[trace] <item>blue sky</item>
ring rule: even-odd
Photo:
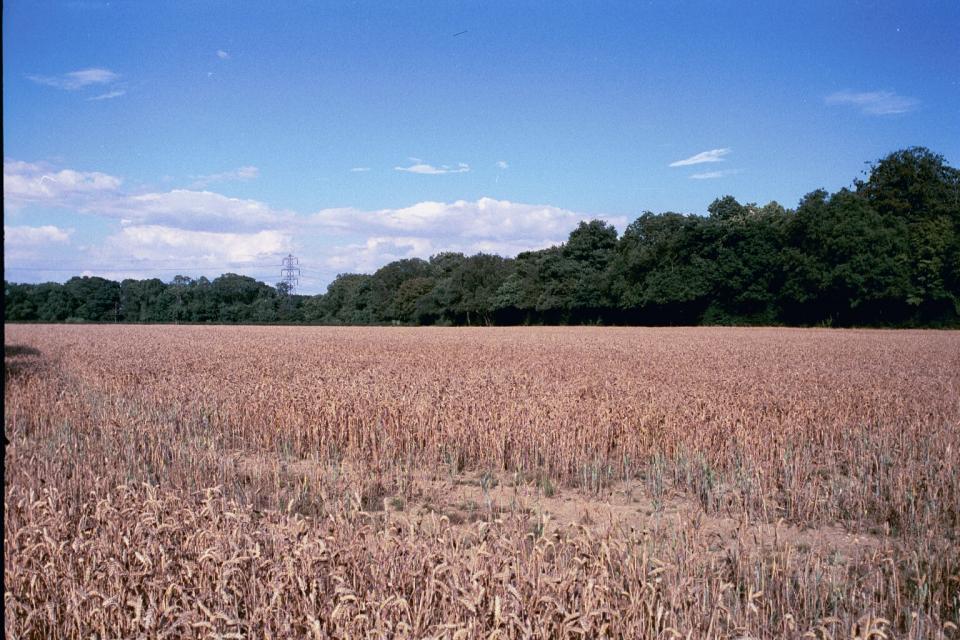
[[[3,43],[5,279],[16,281],[62,280],[79,273],[112,277],[215,276],[229,270],[277,282],[281,255],[292,250],[305,266],[301,292],[318,294],[339,271],[370,271],[392,259],[449,250],[506,254],[561,242],[580,219],[603,217],[621,229],[644,210],[702,213],[717,195],[792,206],[811,189],[848,186],[869,162],[903,146],[926,145],[957,166],[960,154],[960,2],[887,3],[883,2],[420,3],[250,2],[80,2],[4,2]]]

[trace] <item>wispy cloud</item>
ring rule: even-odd
[[[106,100],[116,98],[122,96],[126,94],[126,90],[114,90],[109,92],[99,95],[92,97],[86,99],[89,101],[95,101]]]
[[[349,170],[352,172],[366,172],[370,171],[370,167],[354,167]]]
[[[704,180],[711,179],[716,179],[739,173],[739,170],[730,169],[732,170],[724,170],[696,173],[689,176],[690,179]]]
[[[229,53],[221,49],[216,50],[216,55],[219,59],[224,60],[230,59],[231,57]]]
[[[212,183],[231,181],[246,181],[254,179],[259,176],[259,169],[254,166],[243,166],[234,170],[207,175],[195,176],[193,178],[192,188],[202,188]]]
[[[97,85],[107,85],[119,79],[119,74],[104,68],[89,68],[71,72],[57,76],[51,76],[29,75],[28,78],[35,83],[72,91],[81,89],[88,86]]]
[[[504,160],[500,160],[496,162],[496,166],[500,169],[508,169],[509,167],[509,163]]]
[[[465,173],[470,171],[470,166],[464,163],[459,163],[455,168],[447,165],[435,166],[425,163],[418,158],[408,158],[413,164],[406,167],[396,166],[393,170],[411,173],[429,175],[435,175],[455,173]]]
[[[915,110],[921,102],[913,97],[902,96],[890,91],[857,92],[846,90],[825,96],[825,103],[829,105],[842,105],[857,108],[865,115],[890,115],[906,113]]]
[[[704,163],[711,163],[724,161],[724,157],[731,152],[731,148],[719,148],[698,153],[688,158],[670,163],[669,167],[676,167],[694,165]]]

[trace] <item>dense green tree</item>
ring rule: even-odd
[[[442,252],[431,256],[429,262],[437,277],[447,277],[466,260],[466,256],[462,253],[458,252]]]
[[[213,283],[203,276],[188,283],[184,292],[185,314],[186,321],[193,322],[219,322],[219,303],[217,296],[213,295]],[[261,292],[269,288],[264,284]]]
[[[618,235],[614,226],[599,220],[595,220],[588,222],[583,222],[572,232],[562,250],[562,256],[568,264],[562,267],[560,271],[562,278],[572,283],[568,299],[563,301],[562,306],[569,312],[568,321],[575,322],[602,320],[607,310],[614,306],[612,287],[612,275],[609,268],[616,255]]]
[[[437,288],[438,298],[444,309],[446,319],[456,323],[473,324],[488,324],[492,322],[494,306],[494,298],[497,290],[509,272],[509,261],[499,256],[481,253],[464,259],[451,270],[448,276],[440,281]]]
[[[949,166],[943,157],[923,147],[912,147],[892,153],[871,165],[867,179],[855,181],[856,192],[867,199],[875,210],[884,215],[894,215],[906,218],[925,218],[943,215],[957,223],[960,216],[960,169]]]
[[[601,271],[605,270],[614,256],[618,237],[615,227],[600,220],[594,220],[589,222],[580,222],[577,228],[570,233],[568,240],[563,247],[563,256],[595,271]]]
[[[960,292],[955,285],[956,247],[960,233],[960,170],[949,166],[943,157],[923,147],[912,147],[891,154],[871,165],[868,179],[855,182],[856,190],[891,225],[898,224],[893,220],[905,223],[909,241],[905,257],[910,267],[910,284],[907,300],[918,322],[941,322],[960,313]]]
[[[420,291],[420,296],[426,293],[433,287],[425,287],[424,280],[432,283],[435,270],[426,260],[414,258],[394,261],[377,270],[373,275],[371,283],[371,303],[376,312],[376,319],[380,322],[404,322],[410,319],[414,313],[416,300],[409,300],[410,288],[404,289],[404,298],[402,302],[397,298],[406,281],[415,280],[421,281],[414,288]],[[398,307],[403,303],[404,309]]]
[[[191,308],[191,302],[195,295],[191,289],[195,287],[193,279],[182,275],[176,275],[161,294],[158,306],[159,316],[168,322],[194,322],[198,321],[196,310]]]
[[[727,195],[720,198],[715,199],[708,207],[709,216],[717,220],[725,221],[744,217],[748,213],[748,208],[742,205],[732,196]]]
[[[537,267],[537,287],[538,295],[535,308],[542,320],[549,323],[567,323],[577,287],[579,275],[576,263],[564,255],[563,247],[552,247],[539,252]]]
[[[321,322],[333,324],[373,324],[376,320],[375,311],[372,307],[372,276],[363,274],[340,274],[329,286],[326,294],[323,298]]]
[[[249,319],[256,323],[270,323],[277,320],[277,314],[278,298],[258,297],[250,306]]]
[[[5,320],[14,322],[34,320],[38,318],[37,301],[35,293],[36,288],[34,285],[11,283],[5,281],[5,303]]]
[[[544,284],[541,269],[545,256],[550,250],[522,252],[512,261],[511,270],[492,297],[494,312],[500,321],[509,324],[528,323],[540,320],[538,310]]]
[[[37,312],[37,320],[44,322],[61,322],[76,317],[75,310],[78,302],[66,291],[64,286],[58,283],[44,283],[36,286],[33,296],[36,302]]]
[[[867,200],[848,190],[842,190],[832,196],[823,191],[813,192],[803,199],[789,230],[792,245],[785,256],[785,282],[782,293],[787,322],[842,324],[885,324],[905,321],[908,311],[906,307],[910,286],[909,277],[908,238],[903,220],[878,213]]]
[[[409,278],[403,281],[398,288],[392,300],[390,314],[392,318],[399,322],[408,323],[418,321],[420,314],[420,307],[421,301],[427,298],[436,285],[436,280],[432,277],[425,276]]]
[[[120,317],[120,287],[118,283],[99,277],[73,277],[64,284],[64,289],[67,294],[74,302],[75,306],[73,312],[75,319],[94,322],[110,321],[117,322]]]
[[[782,251],[791,214],[774,201],[761,208],[753,204],[742,205],[728,195],[722,207],[727,213],[723,214],[711,210],[711,217],[703,226],[705,244],[704,257],[713,262],[711,294],[711,302],[701,321],[712,324],[773,324],[779,320],[779,293],[784,281],[784,269]]]
[[[626,228],[618,248],[616,272],[613,286],[628,320],[648,323],[697,324],[709,303],[713,280],[714,262],[709,259],[705,247],[709,245],[711,222],[704,218],[670,212],[658,215],[647,212]]]
[[[166,286],[160,279],[155,278],[144,280],[125,279],[120,284],[120,315],[123,320],[135,322],[159,322],[167,320],[168,314],[164,313],[164,309],[161,302]]]

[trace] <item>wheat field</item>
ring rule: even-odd
[[[6,325],[5,329],[4,624],[7,638],[958,638],[960,617],[960,332],[699,328],[367,328]]]

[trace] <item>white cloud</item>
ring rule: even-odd
[[[287,251],[292,247],[290,235],[277,230],[266,230],[253,233],[243,233],[196,231],[160,225],[136,225],[125,227],[118,233],[107,238],[106,246],[116,257],[155,262],[160,261],[201,267],[205,264],[222,267],[227,263],[239,263],[268,258],[275,254]]]
[[[432,244],[429,239],[414,237],[369,237],[363,242],[341,245],[328,250],[321,259],[323,269],[331,274],[350,272],[371,272],[392,261],[406,258],[427,257],[433,253]]]
[[[691,179],[703,180],[708,179],[716,179],[731,175],[738,173],[738,170],[721,170],[719,171],[712,171],[693,174],[688,177]]]
[[[69,169],[56,170],[46,163],[31,163],[13,160],[4,160],[4,203],[15,208],[30,203],[44,203],[77,205],[95,195],[116,191],[121,183],[121,179],[101,172],[88,172]]]
[[[38,246],[52,243],[61,244],[69,243],[73,229],[61,229],[52,225],[46,225],[37,227],[25,226],[10,226],[4,225],[4,246]]]
[[[259,169],[254,166],[243,166],[234,170],[218,173],[193,177],[194,181],[191,186],[196,189],[201,188],[213,183],[229,181],[245,181],[254,179],[259,176]]]
[[[88,208],[88,212],[109,214],[115,217],[123,217],[138,225],[149,224],[173,226],[185,229],[211,231],[216,231],[226,228],[264,229],[279,226],[293,219],[293,213],[275,210],[260,201],[232,198],[210,191],[173,190],[168,192],[140,194],[122,197],[104,205],[98,209]]]
[[[370,171],[370,167],[354,167],[349,170],[352,172],[368,172]]]
[[[831,94],[825,97],[825,103],[829,105],[843,105],[857,108],[865,115],[890,115],[906,113],[915,110],[920,104],[919,100],[911,97],[902,96],[890,91],[856,92],[846,90]]]
[[[411,173],[427,175],[437,175],[455,173],[465,173],[470,171],[469,165],[464,163],[458,163],[456,167],[452,167],[447,165],[442,165],[438,167],[423,162],[417,158],[409,158],[414,163],[406,167],[396,166],[393,170]]]
[[[113,90],[106,93],[92,97],[86,99],[89,101],[96,101],[112,99],[118,97],[120,97],[126,94],[126,90]]]
[[[720,148],[701,152],[685,159],[676,161],[669,164],[670,167],[676,167],[724,161],[724,157],[731,152],[731,148]]]
[[[56,170],[43,163],[31,163],[13,160],[4,160],[4,206],[15,209],[31,204],[40,204],[73,210],[79,212],[127,220],[128,225],[159,224],[197,230],[217,231],[227,227],[251,230],[276,227],[287,223],[295,217],[292,212],[276,210],[259,201],[227,197],[216,192],[179,189],[163,192],[132,194],[120,191],[121,179],[104,173],[76,171],[71,169]],[[206,176],[206,180],[251,179],[258,174],[256,167],[242,167],[234,171]]]
[[[119,74],[104,68],[89,68],[71,72],[57,76],[48,76],[30,75],[26,77],[36,83],[71,91],[94,85],[104,85],[109,84],[119,79]]]
[[[484,197],[474,201],[457,201],[449,203],[426,201],[402,208],[365,211],[349,208],[322,210],[309,218],[312,224],[344,232],[370,237],[419,238],[430,239],[439,251],[455,245],[470,246],[480,245],[506,253],[517,252],[565,241],[569,233],[581,221],[599,217],[622,228],[626,223],[626,217],[591,216],[547,205],[531,205]]]
[[[77,247],[71,243],[71,237],[74,232],[72,228],[62,228],[52,225],[33,226],[23,225],[8,225],[4,224],[4,270],[10,272],[10,278],[18,280],[26,276],[29,281],[39,281],[48,277],[51,272],[44,272],[42,266],[56,268],[61,266],[65,257],[76,251]],[[28,265],[36,265],[40,267],[35,270]]]
[[[499,160],[498,162],[497,160],[496,166],[500,169],[505,169],[509,168],[509,165],[507,161],[503,160]]]
[[[230,57],[231,57],[229,53],[223,50],[218,50],[217,49],[216,54],[219,59],[224,60],[230,59]]]

